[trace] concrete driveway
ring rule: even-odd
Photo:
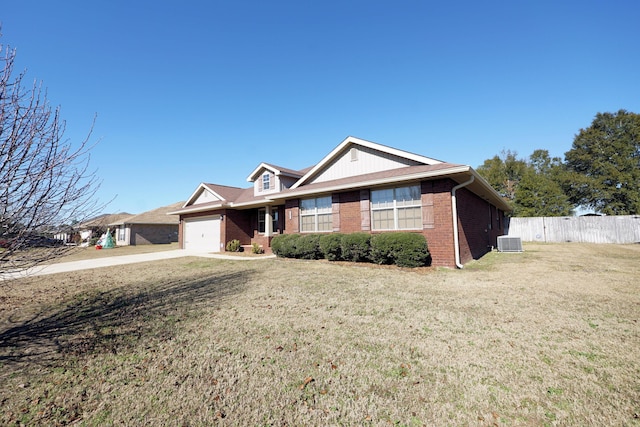
[[[254,261],[266,259],[274,259],[275,255],[259,257],[244,257],[210,253],[195,252],[181,249],[143,254],[128,255],[108,257],[94,259],[43,265],[21,271],[0,273],[0,280],[5,279],[11,279],[30,276],[36,276],[52,274],[120,265],[168,259],[191,256],[209,258],[245,261]]]

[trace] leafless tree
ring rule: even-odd
[[[74,146],[69,140],[64,139],[65,123],[60,117],[60,108],[51,109],[41,82],[25,87],[24,82],[25,72],[13,76],[16,50],[0,45],[0,282],[3,273],[14,270],[24,270],[60,256],[68,249],[47,239],[54,228],[91,218],[103,207],[97,204],[95,194],[99,186],[95,171],[89,170],[90,151],[93,146],[89,144],[92,126],[85,140]]]

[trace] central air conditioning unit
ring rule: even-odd
[[[497,239],[498,251],[503,252],[523,252],[521,237],[499,236]]]

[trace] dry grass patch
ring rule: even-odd
[[[523,254],[490,254],[461,271],[383,269],[368,265],[287,260],[231,261],[187,258],[119,267],[122,275],[99,270],[23,279],[0,292],[0,420],[1,424],[158,425],[565,425],[640,425],[640,357],[639,294],[640,245],[530,245]]]

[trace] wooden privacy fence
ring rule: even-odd
[[[539,242],[574,242],[627,244],[628,243],[640,243],[640,215],[626,215],[624,216],[592,216],[570,217],[511,217],[508,222],[507,235],[513,237],[520,237],[522,241]]]

